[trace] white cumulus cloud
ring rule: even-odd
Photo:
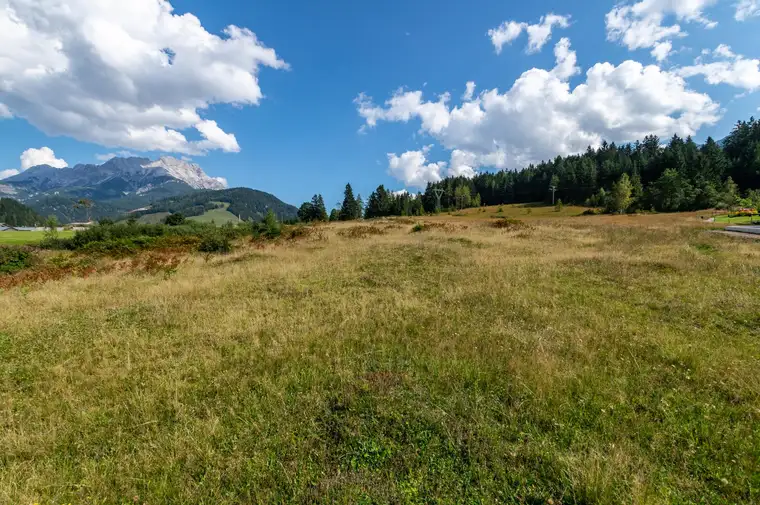
[[[5,119],[12,118],[13,116],[10,110],[6,104],[0,103],[0,119]]]
[[[63,159],[56,158],[54,151],[48,147],[43,147],[39,148],[30,148],[22,152],[20,156],[20,169],[8,169],[0,171],[0,180],[14,176],[32,167],[40,165],[48,165],[55,168],[64,168],[68,166],[67,162]]]
[[[235,153],[240,149],[233,134],[224,132],[213,120],[203,117],[211,104],[257,105],[263,97],[258,75],[261,67],[284,69],[289,66],[261,42],[251,30],[230,25],[220,35],[209,33],[192,13],[176,14],[167,0],[0,0],[0,99],[5,105],[4,110],[26,120],[49,135],[63,135],[105,146],[148,151],[152,150],[197,155],[216,149]],[[188,140],[183,131],[194,131],[201,136],[202,140]]]
[[[725,58],[730,59],[736,58],[737,56],[731,49],[731,47],[725,44],[720,44],[712,53],[716,56]]]
[[[15,169],[6,169],[8,170],[4,170],[0,171],[0,180],[1,180],[20,174],[19,170]]]
[[[476,86],[476,82],[470,81],[466,83],[466,88],[465,92],[462,97],[463,102],[464,101],[469,101],[473,98]]]
[[[751,92],[760,88],[760,59],[750,59],[734,53],[728,45],[721,44],[714,50],[703,54],[723,59],[706,63],[702,58],[698,58],[694,65],[678,68],[678,74],[687,78],[701,75],[707,83],[712,85],[725,84],[743,89]]]
[[[20,157],[22,171],[35,166],[42,165],[48,165],[55,168],[64,168],[68,166],[67,162],[65,160],[56,158],[54,151],[48,147],[42,147],[38,149],[34,148],[27,149],[23,152]]]
[[[672,50],[672,41],[667,40],[663,42],[658,42],[651,51],[651,55],[659,62],[661,62],[667,59]]]
[[[516,168],[555,157],[584,151],[588,145],[597,146],[604,140],[619,142],[634,141],[650,134],[666,137],[673,134],[694,135],[703,125],[716,123],[720,116],[719,106],[707,95],[690,90],[681,76],[652,65],[645,66],[635,61],[625,61],[616,66],[610,63],[597,63],[586,72],[584,82],[571,89],[567,79],[576,72],[576,55],[565,38],[554,47],[558,66],[551,70],[533,68],[525,72],[504,92],[494,89],[481,92],[474,100],[453,105],[442,99],[427,102],[420,91],[399,90],[380,107],[363,94],[357,98],[358,112],[369,129],[381,121],[401,121],[420,120],[420,131],[438,140],[443,147],[452,152],[448,169],[451,174],[473,174],[478,167]],[[441,163],[431,165],[421,152],[406,165],[399,159],[394,161],[393,175],[402,174],[401,180],[435,180],[444,172]],[[428,176],[404,177],[408,173]],[[400,170],[402,166],[415,169]]]
[[[555,67],[551,73],[561,80],[565,80],[579,73],[580,69],[577,65],[577,55],[575,51],[571,50],[571,44],[569,38],[562,38],[555,47],[554,52],[557,65]]]
[[[550,39],[554,27],[567,28],[570,23],[570,16],[566,16],[550,13],[541,17],[537,24],[529,24],[524,22],[508,21],[503,22],[499,27],[489,30],[488,34],[497,54],[500,54],[505,44],[509,44],[515,40],[525,31],[528,35],[528,45],[525,52],[532,53],[539,52]]]
[[[740,0],[736,5],[735,19],[739,21],[744,21],[752,17],[760,16],[760,0]]]
[[[422,150],[416,151],[407,151],[399,156],[394,153],[388,153],[389,173],[398,180],[403,181],[407,187],[425,188],[428,182],[436,182],[442,180],[442,172],[446,166],[445,162],[430,163],[426,158],[431,146],[426,146]]]
[[[713,28],[718,24],[705,16],[704,11],[719,0],[642,0],[631,4],[619,4],[607,13],[605,20],[608,40],[619,42],[630,50],[652,48],[652,56],[659,61],[665,60],[672,49],[672,39],[688,35],[678,23],[671,24],[665,21],[669,16],[680,22],[697,23],[708,29]]]

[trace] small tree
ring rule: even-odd
[[[722,204],[730,211],[734,210],[737,204],[739,197],[738,185],[735,183],[731,177],[728,177],[724,185],[723,192],[720,199]]]
[[[469,186],[465,185],[461,185],[456,187],[454,192],[457,208],[467,208],[471,206],[472,201],[471,192]]]
[[[644,187],[639,173],[636,170],[631,178],[631,185],[632,189],[631,198],[631,206],[633,206],[637,209],[641,208],[644,202]]]
[[[58,237],[58,225],[59,225],[57,217],[53,215],[50,215],[45,222],[44,240],[56,240]]]
[[[91,210],[95,203],[91,199],[84,198],[77,201],[73,206],[78,209],[82,208],[86,209],[87,221],[88,223],[91,222]]]
[[[613,186],[612,190],[608,198],[608,208],[611,212],[622,213],[626,211],[630,205],[632,200],[632,185],[628,174],[624,173],[620,178]]]
[[[561,212],[563,208],[563,203],[561,199],[558,199],[555,205],[555,212]]]
[[[279,237],[281,233],[281,225],[272,209],[269,209],[264,219],[265,231],[267,237],[271,239]]]
[[[356,200],[355,199],[354,214],[354,219],[361,219],[363,214],[364,206],[364,202],[360,194],[358,194]]]

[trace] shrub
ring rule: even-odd
[[[756,209],[748,208],[743,208],[735,211],[736,212],[729,213],[729,217],[750,217],[758,213]]]
[[[288,228],[283,232],[283,236],[289,240],[325,240],[326,237],[322,229],[318,227],[310,226],[296,225]]]
[[[206,253],[229,253],[233,249],[229,238],[224,233],[218,232],[210,232],[202,236],[200,244],[198,246],[198,251]]]
[[[524,222],[517,219],[507,218],[501,218],[490,222],[490,226],[494,228],[510,231],[519,231],[531,229],[532,227]]]
[[[173,213],[165,218],[164,223],[169,226],[179,226],[185,223],[185,216],[181,213]]]
[[[0,246],[0,273],[9,274],[32,266],[35,260],[34,256],[29,248],[24,247],[4,246]]]
[[[375,235],[382,235],[386,233],[385,231],[379,228],[372,226],[364,226],[360,225],[358,226],[354,226],[340,231],[338,234],[344,237],[349,238],[355,238],[360,239]]]
[[[412,228],[411,232],[414,233],[422,232],[424,230],[424,226],[422,223],[418,223]]]

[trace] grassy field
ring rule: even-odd
[[[22,245],[38,243],[43,240],[45,231],[32,231],[28,232],[14,231],[7,231],[5,232],[0,232],[0,245]],[[74,235],[74,231],[60,231],[58,235],[61,238],[67,238]]]
[[[422,232],[410,233],[415,219],[324,226],[309,239],[262,247],[244,243],[231,256],[191,257],[172,275],[151,275],[124,270],[5,290],[0,300],[0,503],[194,503],[205,504],[286,503],[743,504],[760,503],[760,243],[715,233],[698,215],[553,217],[553,209],[533,209],[545,217],[524,220],[529,227],[494,229],[482,215],[427,218]]]
[[[579,216],[588,208],[576,206],[564,206],[559,210],[552,206],[545,206],[538,204],[513,204],[509,205],[495,206],[465,209],[457,212],[445,213],[433,217],[430,219],[457,220],[479,220],[496,218],[500,217],[532,220],[535,219],[541,219]]]

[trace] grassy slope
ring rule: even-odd
[[[206,223],[210,223],[213,221],[215,224],[220,225],[230,222],[237,223],[239,218],[227,210],[229,204],[224,202],[224,208],[214,209],[206,212],[202,215],[189,217],[190,220]],[[171,214],[167,212],[163,212],[161,213],[149,214],[141,216],[138,221],[142,223],[147,223],[151,224],[163,222],[166,217]]]
[[[210,223],[213,221],[215,224],[220,225],[230,222],[236,223],[239,221],[237,216],[234,215],[228,211],[229,203],[223,203],[224,207],[210,210],[199,216],[190,217],[189,219],[200,222],[206,223]]]
[[[760,386],[756,378],[760,357],[760,244],[710,233],[694,215],[672,216],[607,216],[533,221],[534,231],[505,234],[475,220],[451,218],[450,230],[409,234],[410,224],[397,225],[384,236],[352,241],[335,233],[345,224],[325,228],[328,240],[262,249],[244,248],[229,257],[192,259],[171,278],[115,273],[0,292],[0,502],[145,503],[423,503],[630,503],[757,503],[760,498]]]
[[[10,231],[0,232],[0,245],[17,245],[34,244],[40,242],[44,237],[45,232],[41,231],[22,232]],[[74,235],[74,231],[59,231],[59,238],[67,238]]]
[[[159,212],[161,213],[148,214],[140,216],[137,220],[139,223],[146,224],[156,224],[163,223],[166,217],[167,217],[171,214],[168,212]]]

